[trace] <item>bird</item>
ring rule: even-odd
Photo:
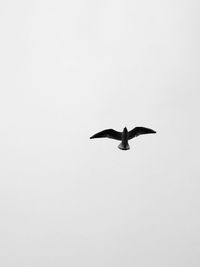
[[[129,131],[128,131],[126,127],[125,127],[122,132],[115,131],[114,129],[107,129],[97,133],[90,137],[90,139],[99,138],[109,138],[117,140],[122,142],[118,145],[118,147],[119,149],[124,150],[129,150],[130,148],[128,141],[129,140],[136,137],[140,135],[147,134],[152,134],[157,132],[149,128],[143,127],[136,127]]]

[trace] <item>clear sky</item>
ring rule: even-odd
[[[200,267],[200,188],[199,145],[200,131],[199,120],[200,54],[200,2],[196,0],[139,1],[113,0],[92,1],[87,0],[63,1],[50,1],[44,0],[26,1],[2,0],[0,6],[0,159],[0,265],[4,267],[147,267]],[[130,141],[131,150],[122,151],[117,148],[119,142],[107,139],[89,140],[90,135],[107,128],[122,130],[126,125],[129,130],[136,126],[150,127],[158,132],[154,135],[141,136]]]

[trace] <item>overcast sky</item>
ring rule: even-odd
[[[7,267],[191,267],[200,267],[200,185],[199,148],[200,128],[199,124],[200,50],[200,2],[196,0],[139,1],[105,0],[100,1],[82,0],[49,1],[45,0],[26,1],[2,0],[0,6],[0,163],[0,266]],[[107,128],[113,128],[120,131],[126,126],[129,130],[136,126],[150,127],[158,132],[154,135],[141,136],[130,141],[131,150],[123,151],[118,149],[118,141],[106,139],[90,140],[90,135]]]

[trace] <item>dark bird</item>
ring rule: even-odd
[[[157,132],[153,130],[148,128],[142,127],[136,127],[130,131],[128,131],[126,127],[123,130],[123,132],[119,132],[112,129],[107,129],[97,133],[90,137],[90,139],[99,138],[103,138],[105,137],[121,141],[121,142],[118,147],[119,149],[124,150],[129,150],[130,148],[128,141],[129,140],[140,135],[147,134],[155,133]]]

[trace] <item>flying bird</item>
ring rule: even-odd
[[[99,138],[105,138],[105,137],[117,140],[121,142],[118,147],[119,149],[124,150],[129,150],[130,148],[128,141],[129,140],[140,135],[156,133],[157,132],[149,128],[141,127],[136,127],[134,128],[130,131],[128,131],[126,127],[123,130],[123,132],[119,132],[112,129],[107,129],[97,133],[90,137],[90,139]]]

